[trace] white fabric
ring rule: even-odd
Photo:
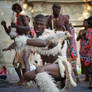
[[[36,66],[31,64],[30,65],[30,71],[36,70]]]
[[[36,76],[36,79],[37,83],[41,90],[41,92],[60,92],[58,88],[57,88],[55,83],[54,83],[53,79],[48,73],[44,72],[40,73],[39,72]]]

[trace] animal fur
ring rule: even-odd
[[[20,49],[20,48],[25,46],[27,41],[27,39],[29,39],[27,36],[23,35],[21,36],[19,36],[15,38],[16,45],[17,45],[16,49]]]
[[[62,65],[63,61],[67,67],[67,70],[68,70],[68,76],[69,76],[70,83],[73,87],[76,87],[77,85],[76,82],[73,80],[73,77],[72,77],[72,68],[71,68],[71,64],[67,61],[66,57],[59,56],[59,59],[61,60],[61,63],[60,63],[60,61],[57,61],[58,62],[58,64],[61,64],[59,66],[61,66],[61,67],[59,67],[60,68],[60,72],[62,77],[64,77],[62,76],[63,73],[62,73],[64,71],[64,68],[61,65]],[[64,65],[63,66],[64,66]],[[63,70],[62,69],[63,69]]]
[[[52,78],[48,73],[44,72],[40,73],[39,72],[36,76],[36,81],[41,90],[41,92],[60,92],[60,91],[56,86]]]
[[[62,45],[60,44],[68,37],[70,37],[70,34],[67,32],[58,32],[54,33],[56,32],[49,30],[46,31],[46,29],[42,36],[41,36],[37,39],[49,40],[53,42],[57,43],[59,44],[55,47],[49,50],[48,51],[48,47],[43,48],[45,47],[41,48],[43,47],[39,48],[41,47],[27,46],[30,48],[32,48],[30,49],[34,52],[38,52],[40,54],[45,55],[49,55],[47,56],[52,55],[53,55],[53,56],[60,52],[61,50]],[[68,73],[70,82],[72,85],[73,86],[74,86],[75,88],[76,84],[73,79],[71,73],[71,66],[69,62],[67,60],[66,55],[64,56],[60,56],[57,61],[59,65],[60,71],[61,76],[64,77],[65,67],[63,64],[64,61],[68,69]],[[28,38],[23,36],[23,38],[19,37],[20,38],[15,41],[18,43],[18,47],[23,46],[26,44],[27,39]],[[41,78],[45,78],[45,74],[44,76]],[[65,50],[67,48],[66,46]],[[23,40],[24,38],[24,42]],[[43,88],[42,90],[44,90]],[[47,92],[49,92],[48,90]]]
[[[9,34],[11,38],[15,38],[17,36],[16,29],[17,28],[11,28],[11,30],[10,34]]]

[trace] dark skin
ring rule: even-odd
[[[64,31],[69,30],[67,31],[71,30],[69,28],[69,23],[68,18],[64,15],[60,14],[61,6],[59,3],[55,3],[52,8],[53,12],[53,16],[52,14],[48,19],[47,23],[47,27],[52,29],[52,19],[53,21],[53,25],[55,30],[58,31]]]
[[[12,25],[7,27],[6,25],[6,21],[4,19],[1,23],[1,24],[4,28],[7,34],[9,35],[10,31],[11,31],[11,27],[15,26],[15,23],[11,23],[11,24]],[[22,9],[20,5],[16,3],[16,6],[15,3],[12,7],[13,9],[12,10],[18,14],[22,11]]]
[[[69,20],[68,15],[62,15],[64,14],[60,13],[61,7],[60,3],[54,3],[53,8],[52,6],[53,13],[54,14],[50,16],[47,21],[47,28],[53,29],[54,27],[55,31],[67,31],[71,34],[69,23]],[[70,43],[71,45],[71,37],[68,38],[70,44],[69,45],[71,48]],[[69,59],[68,61],[70,61]]]
[[[28,18],[27,17],[23,15],[23,16],[24,17],[18,16],[17,20],[19,21],[17,26],[16,23],[15,25],[17,32],[19,35],[26,34],[30,31],[29,22]]]
[[[1,25],[4,27],[6,34],[7,32],[8,36],[11,31],[11,27],[17,28],[16,29],[16,30],[19,35],[26,34],[29,32],[30,28],[28,24],[29,24],[29,22],[26,16],[21,15],[20,16],[19,15],[17,19],[18,23],[19,24],[12,23],[11,26],[10,25],[7,29],[6,22],[3,20],[1,23]],[[21,17],[23,16],[23,18]],[[24,22],[23,23],[23,21],[24,21]],[[11,37],[11,39],[12,39],[12,38]]]
[[[9,34],[11,29],[10,25],[7,29],[6,22],[3,20],[1,23],[1,24],[4,28],[4,29],[9,36]]]
[[[24,33],[26,36],[29,30],[30,29],[28,23],[29,25],[29,22],[28,17],[27,17],[23,15],[17,17],[18,24],[17,25],[13,23],[12,26],[16,28],[18,35],[23,35]],[[17,72],[20,79],[20,82],[19,80],[18,85],[23,85],[24,84],[24,80],[23,75],[25,73],[25,69],[21,69],[21,63],[18,68],[15,68],[16,72]],[[5,51],[9,50],[14,49],[15,46],[16,48],[16,43],[15,42],[13,43],[7,48],[3,49],[3,51]],[[14,65],[15,61],[14,63],[15,59],[15,57],[13,63]],[[22,74],[21,72],[22,70]],[[26,56],[25,55],[25,57],[26,57]]]
[[[26,73],[24,75],[25,80],[34,80],[37,73],[39,73],[45,71],[47,72],[55,78],[59,78],[60,76],[60,74],[58,64],[52,64],[58,57],[59,53],[56,55],[55,56],[51,55],[49,56],[45,55],[41,55],[41,57],[42,57],[44,64],[46,60],[48,64],[49,63],[51,64],[47,65],[46,65],[38,67],[37,68],[35,71],[31,71],[30,73],[30,68],[28,60],[29,56],[29,53],[24,53],[24,57],[23,55],[24,59],[24,61],[26,69]],[[56,46],[57,45],[53,43],[53,44],[47,40],[33,39],[34,40],[30,39],[32,40],[27,40],[27,45],[35,46],[36,47],[46,47],[48,45],[49,48],[47,49],[50,49]],[[38,20],[34,21],[34,28],[37,35],[37,37],[41,35],[43,32],[43,31],[46,27],[46,25],[44,21],[42,20]]]
[[[11,26],[10,25],[7,29],[6,22],[3,20],[1,23],[1,24],[4,28],[7,34],[9,35],[10,31],[11,31],[11,27],[15,27],[17,31],[18,34],[20,35],[25,34],[26,30],[28,32],[30,29],[29,25],[27,24],[29,24],[29,20],[24,18],[23,17],[21,21],[21,17],[20,19],[21,16],[22,15],[18,16],[17,17],[18,24],[16,25],[17,24],[12,21]],[[12,10],[12,11],[16,13],[17,15],[21,13],[22,12],[22,8],[20,4],[16,3],[14,5],[13,3]],[[22,20],[22,25],[20,25],[19,21],[20,23]],[[27,18],[28,18],[28,16],[24,16]],[[23,23],[23,21],[24,21],[24,22]]]
[[[23,35],[23,34],[27,35],[29,30],[29,24],[28,26],[29,22],[29,21],[27,17],[23,15],[24,16],[20,16],[16,19],[18,20],[18,25],[14,24],[12,25],[17,28],[17,31],[18,35]],[[5,51],[9,50],[14,49],[15,46],[16,48],[16,43],[12,43],[8,48],[3,49],[3,51]],[[4,22],[3,24],[5,24]]]
[[[86,37],[85,35],[87,31],[86,31],[88,28],[88,23],[86,19],[83,23],[84,29],[82,31],[81,29],[78,35],[77,40],[78,42],[82,37],[83,36],[86,38],[84,39],[88,39]]]
[[[45,55],[41,55],[43,62],[44,64],[46,60],[46,62],[51,64],[47,65],[46,65],[38,67],[37,68],[36,70],[30,72],[29,69],[24,75],[25,79],[28,80],[34,80],[37,73],[45,71],[47,72],[55,78],[61,77],[60,76],[60,74],[58,64],[52,64],[58,57],[59,52],[58,54],[54,56],[52,55],[49,56]],[[53,46],[50,46],[51,45],[50,42],[49,42],[46,40],[33,40],[35,41],[31,40],[27,40],[27,44],[30,45],[40,47],[46,47],[48,44],[50,48],[50,49],[54,47],[55,46],[57,45],[53,44]],[[42,34],[44,29],[45,29],[46,25],[43,20],[37,20],[35,21],[34,22],[34,28],[37,35],[38,38],[41,34]],[[27,63],[28,63],[29,62],[24,62]],[[25,64],[27,65],[29,64]],[[26,66],[28,67],[30,66]]]
[[[53,44],[46,40],[45,42],[44,40],[34,39],[32,40],[32,39],[27,41],[27,44],[32,46],[37,46],[37,47],[46,47],[47,45],[50,44],[49,48],[51,48],[56,45],[55,44]],[[46,27],[46,25],[44,21],[40,19],[35,21],[35,20],[33,24],[34,24],[34,29],[36,34],[37,34],[37,37],[39,37],[43,33],[44,28]],[[27,59],[28,59],[29,55],[27,52],[26,53],[24,53],[24,56],[26,56],[27,55],[27,57],[24,57],[24,61],[26,66],[26,71],[30,71],[30,68],[29,67],[30,67],[27,61]],[[48,57],[48,56],[43,56],[43,55],[41,56],[43,59],[47,60],[47,58],[52,58],[53,60],[51,60],[52,61],[55,60],[56,58],[54,59],[54,57],[53,56],[50,56]],[[50,59],[48,59],[48,60],[50,60]],[[50,61],[47,61],[50,62]],[[52,45],[54,45],[52,46]],[[27,54],[25,55],[25,54]]]

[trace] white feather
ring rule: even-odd
[[[36,75],[36,79],[37,83],[41,90],[41,92],[60,92],[60,90],[58,89],[53,81],[52,77],[47,73],[45,72],[41,72],[43,73],[39,73]]]

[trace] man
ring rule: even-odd
[[[70,31],[69,26],[69,22],[67,16],[65,15],[60,14],[61,7],[60,3],[54,3],[52,8],[53,12],[53,14],[49,16],[49,17],[47,21],[47,27],[51,29],[55,29],[55,31]]]
[[[28,46],[31,50],[36,52],[40,54],[44,64],[44,66],[40,66],[35,69],[36,70],[30,71],[30,70],[28,62],[26,60],[24,61],[27,68],[27,72],[24,75],[25,79],[28,80],[32,80],[36,79],[36,80],[42,91],[47,92],[59,92],[59,91],[56,86],[53,82],[51,78],[51,76],[57,80],[62,80],[61,77],[65,77],[64,73],[66,69],[67,68],[71,68],[70,64],[68,62],[67,63],[65,59],[61,57],[60,53],[62,45],[61,46],[62,41],[68,37],[69,37],[68,32],[56,32],[56,33],[53,31],[44,29],[46,28],[45,16],[44,18],[44,16],[40,14],[41,15],[37,15],[34,19],[34,29],[36,33],[37,37],[36,39],[32,39],[30,40],[25,37],[22,42],[21,39],[15,39],[15,41],[18,48],[20,44],[20,47],[25,46],[25,44],[29,45],[31,46]],[[70,78],[70,80],[73,86],[77,86],[76,85],[73,80],[71,81],[72,78]],[[68,70],[69,77],[71,77],[71,74]],[[65,78],[62,79],[65,80]],[[65,64],[65,68],[64,66]],[[50,76],[48,75],[52,75]],[[64,61],[66,62],[63,62]],[[45,64],[46,63],[48,64]]]
[[[20,81],[16,84],[21,85],[24,83],[23,76],[23,75],[25,71],[25,67],[23,61],[23,59],[21,57],[23,56],[24,50],[19,50],[21,51],[15,50],[16,52],[13,62],[14,67],[18,75],[20,80],[18,80]],[[15,41],[15,38],[20,37],[18,36],[26,35],[26,37],[29,31],[27,28],[29,28],[29,24],[28,26],[29,23],[27,17],[24,15],[22,15],[17,17],[18,24],[14,24],[13,22],[13,26],[16,30],[16,34],[18,35],[13,36],[15,35],[12,36]],[[13,46],[15,46],[15,44],[12,44],[12,46],[9,46],[9,47],[2,50],[6,51],[12,49]],[[21,30],[23,29],[24,27],[24,30]],[[21,28],[22,26],[22,29]],[[11,33],[11,30],[10,31]]]
[[[54,3],[52,7],[53,13],[53,14],[49,16],[49,18],[47,20],[47,28],[54,29],[56,31],[67,31],[71,34],[70,28],[68,15],[64,15],[61,13],[60,12],[61,8],[62,8],[60,3]],[[72,61],[70,56],[72,49],[71,45],[72,43],[71,37],[69,38],[68,39],[63,42],[65,42],[64,47],[66,48],[63,48],[65,53],[64,54],[69,62],[71,62]],[[62,52],[61,53],[62,55]]]
[[[14,14],[15,11],[16,15],[15,17],[13,14],[13,19],[12,20],[11,27],[10,25],[7,29],[6,22],[4,21],[2,21],[1,24],[4,28],[6,32],[10,37],[11,39],[16,40],[14,39],[20,35],[24,35],[23,34],[27,35],[30,30],[29,23],[29,21],[28,16],[24,15],[22,15],[20,14],[22,10],[21,5],[20,5],[17,3],[16,3],[12,5],[12,10]],[[21,53],[17,51],[16,50],[15,58],[14,56],[13,64],[18,75],[20,80],[17,84],[19,85],[23,84],[21,83],[25,81],[23,81],[23,76],[22,75],[24,74],[20,74],[25,72],[25,71],[23,63],[21,67],[20,65],[18,66],[17,67],[18,63],[18,62],[22,62],[22,59],[20,58],[23,54],[23,52]],[[8,50],[14,46],[16,45],[14,44],[12,44],[12,46],[5,49],[3,50]],[[22,70],[21,68],[22,66]]]
[[[20,81],[16,84],[20,85],[24,85],[25,81],[24,82],[24,77],[23,76],[26,69],[26,68],[25,64],[23,60],[25,60],[26,57],[26,61],[29,61],[30,51],[30,49],[22,49],[24,48],[20,49],[16,48],[18,49],[15,49],[16,53],[13,64],[15,68],[15,69],[18,74]],[[22,15],[17,17],[18,24],[16,25],[17,24],[13,24],[14,28],[16,28],[16,34],[17,34],[14,38],[14,40],[18,38],[25,37],[29,38],[30,39],[28,36],[29,30],[28,31],[29,27],[29,24],[28,26],[29,22],[28,16],[24,15]],[[36,64],[40,64],[40,60],[41,62],[40,57],[40,56],[34,53],[35,54],[31,53],[31,58],[30,56],[31,62],[32,65],[32,61],[36,60],[34,61],[36,61]],[[14,43],[7,48],[3,49],[4,51],[14,49],[13,47],[17,44]],[[36,68],[34,66],[30,65],[32,66],[31,69],[31,70]],[[38,61],[39,59],[39,63]],[[35,59],[34,58],[35,56]]]

